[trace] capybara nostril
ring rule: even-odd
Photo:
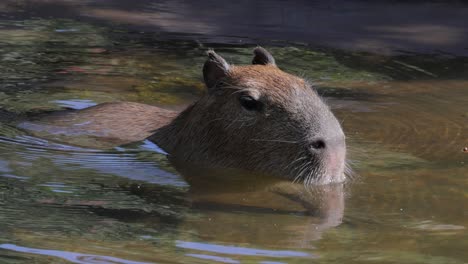
[[[324,140],[320,139],[312,141],[310,145],[313,149],[318,150],[324,149],[326,148],[326,144]]]

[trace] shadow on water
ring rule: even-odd
[[[21,19],[35,17],[76,18],[87,21],[123,24],[136,30],[153,31],[168,33],[187,33],[198,34],[203,38],[215,43],[240,41],[235,36],[244,36],[243,41],[256,42],[251,39],[276,40],[286,40],[340,48],[389,54],[398,51],[430,53],[441,51],[450,54],[466,55],[467,34],[465,24],[465,18],[468,6],[462,1],[451,1],[447,2],[435,1],[424,2],[418,1],[376,1],[372,2],[354,1],[296,1],[292,4],[285,5],[280,0],[251,2],[247,1],[236,2],[207,0],[194,2],[190,1],[140,1],[136,2],[126,0],[97,2],[93,1],[77,1],[49,0],[47,1],[4,1],[3,8],[5,16],[13,16]]]

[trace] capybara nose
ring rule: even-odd
[[[325,169],[329,178],[328,179],[329,182],[336,182],[343,181],[345,177],[344,173],[345,169],[346,157],[346,146],[344,140],[339,140],[338,142],[334,142],[330,144],[328,144],[329,146],[323,154],[323,158],[322,162]]]
[[[327,138],[329,139],[322,138],[311,140],[308,144],[309,151],[313,152],[315,157],[319,157],[317,161],[320,167],[324,173],[322,177],[319,181],[323,183],[338,182],[344,180],[344,175],[346,155],[346,146],[344,138],[340,136],[335,138]]]
[[[322,150],[326,148],[327,146],[326,142],[324,141],[326,140],[320,139],[315,139],[317,140],[313,140],[310,144],[310,147],[314,150]]]

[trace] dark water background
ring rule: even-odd
[[[39,1],[1,1],[0,6],[0,249],[0,263],[367,263],[468,263],[468,154],[461,152],[468,144],[468,31],[467,27],[468,5],[461,1],[315,1],[234,1],[104,1],[43,0]],[[342,122],[349,144],[350,159],[358,177],[344,185],[306,188],[235,171],[199,172],[194,168],[177,172],[156,148],[147,142],[100,150],[78,145],[89,145],[88,138],[68,138],[69,144],[34,136],[17,127],[18,122],[29,113],[71,108],[82,108],[100,103],[121,100],[147,103],[171,109],[181,109],[202,94],[201,67],[206,49],[214,48],[230,62],[237,64],[249,63],[252,49],[257,43],[267,47],[274,55],[281,69],[311,79]]]

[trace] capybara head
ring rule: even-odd
[[[166,135],[171,134],[172,142],[162,142],[161,146],[178,159],[212,166],[231,167],[244,169],[283,176],[295,181],[301,181],[307,184],[323,184],[344,181],[346,150],[345,137],[339,122],[311,85],[303,79],[279,70],[271,53],[258,46],[254,51],[253,65],[241,66],[230,65],[213,51],[208,51],[208,59],[203,66],[203,75],[208,91],[201,99],[182,113],[170,126]]]

